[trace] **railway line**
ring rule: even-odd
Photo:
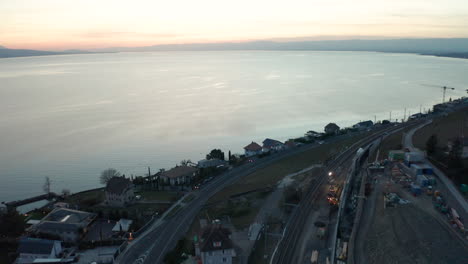
[[[414,124],[414,122],[409,122],[398,126],[387,128],[377,132],[357,142],[340,154],[333,160],[326,165],[326,171],[320,174],[310,187],[305,196],[294,211],[289,220],[283,233],[283,237],[278,244],[270,260],[270,264],[277,263],[301,263],[302,260],[300,254],[296,254],[297,252],[298,244],[303,234],[304,227],[314,206],[314,202],[317,198],[320,188],[326,181],[326,172],[330,171],[334,171],[339,167],[343,168],[346,163],[351,161],[357,150],[361,147],[367,146],[382,136],[394,133],[410,125]],[[344,170],[345,175],[348,170]]]

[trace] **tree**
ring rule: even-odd
[[[210,160],[211,159],[218,159],[223,160],[225,159],[224,152],[223,152],[219,149],[212,149],[210,153],[206,155],[206,159]]]
[[[63,191],[61,192],[63,197],[68,197],[71,193],[72,192],[68,189],[65,188],[61,190]]]
[[[184,166],[188,166],[191,162],[192,163],[190,159],[186,159],[188,160],[182,160],[180,163],[180,165]]]
[[[23,218],[17,211],[13,210],[11,210],[6,214],[2,216],[0,216],[0,237],[8,236],[13,237],[19,236],[20,235],[24,232],[25,228],[25,222]]]
[[[460,168],[463,166],[462,163],[462,157],[461,159],[463,148],[462,143],[460,139],[458,137],[453,143],[451,148],[449,152],[448,159],[448,166],[451,168]]]
[[[46,175],[45,180],[43,187],[43,191],[47,194],[51,193],[50,192],[51,185],[51,181],[49,177],[47,176]]]
[[[433,134],[429,137],[429,138],[426,143],[426,150],[429,155],[433,155],[436,151],[437,146],[438,142],[438,140],[437,135]]]
[[[106,185],[109,180],[114,177],[119,177],[121,176],[120,171],[119,173],[116,169],[110,168],[103,171],[102,172],[100,178],[100,183],[104,185]]]

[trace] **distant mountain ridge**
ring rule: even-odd
[[[157,45],[142,47],[110,48],[92,50],[94,51],[111,51],[115,52],[126,51],[181,51],[186,50],[190,51],[209,50],[304,50],[327,51],[368,51],[385,52],[408,53],[449,53],[468,52],[468,38],[459,38],[443,39],[440,38],[436,39],[392,39],[370,40],[352,39],[354,40],[334,40],[278,42],[272,41],[258,41],[234,43],[217,43],[173,44]]]
[[[212,43],[174,44],[169,44],[138,47],[123,47],[92,49],[88,51],[81,50],[53,51],[45,51],[21,49],[10,49],[0,46],[0,58],[27,56],[57,55],[70,54],[94,53],[113,52],[133,52],[156,51],[210,51],[233,50],[268,50],[305,51],[358,51],[381,52],[404,53],[415,53],[425,55],[430,55],[463,58],[468,58],[468,38],[427,38],[425,39],[390,39],[368,40],[359,39],[345,40],[324,40],[302,41],[290,41],[286,42],[274,41],[263,41]]]
[[[3,46],[0,46],[0,58],[20,57],[35,56],[56,55],[77,54],[92,53],[94,52],[79,50],[71,50],[59,52],[51,51],[32,50],[28,49],[9,49]]]

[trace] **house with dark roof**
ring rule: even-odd
[[[284,149],[284,144],[281,142],[280,141],[268,138],[267,138],[262,142],[263,144],[262,151],[265,152],[276,151],[280,151]]]
[[[128,179],[124,177],[112,177],[107,183],[105,190],[105,203],[110,206],[119,207],[123,207],[134,202],[134,186],[132,182]]]
[[[294,148],[297,147],[297,146],[296,142],[292,139],[287,140],[284,144],[285,148],[288,149]]]
[[[257,143],[252,141],[253,142],[244,147],[245,155],[247,157],[249,157],[257,155],[262,154],[262,147],[258,144]]]
[[[330,123],[325,126],[324,130],[326,134],[337,134],[339,132],[340,128],[339,126],[334,123]]]
[[[309,140],[317,139],[323,136],[323,133],[316,132],[316,131],[311,130],[306,133],[305,134],[304,136]]]
[[[366,121],[363,121],[358,123],[354,125],[353,124],[353,128],[360,129],[360,130],[369,128],[373,126],[374,125],[372,121],[370,120]]]
[[[15,263],[20,264],[33,263],[37,259],[54,259],[59,257],[62,252],[61,242],[56,240],[50,240],[35,238],[23,238],[19,240],[17,251],[18,256]]]
[[[41,235],[46,235],[58,237],[65,242],[77,242],[87,233],[89,225],[94,221],[96,214],[76,210],[61,208],[57,208],[44,217],[40,222],[31,226],[29,231]]]
[[[190,166],[182,165],[184,166],[177,166],[167,171],[163,171],[160,176],[160,177],[165,183],[169,183],[171,186],[187,184],[191,182],[196,175],[198,171],[198,169],[194,167]]]
[[[231,233],[229,229],[222,227],[219,223],[215,223],[203,229],[200,237],[200,241],[197,242],[195,246],[196,250],[196,254],[201,257],[202,263],[207,264],[214,264],[223,263],[232,264],[232,258],[236,256],[233,243],[231,239]]]

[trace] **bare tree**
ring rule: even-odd
[[[111,168],[104,170],[101,174],[100,179],[100,183],[106,185],[109,180],[114,177],[118,177],[121,176],[120,171],[119,173],[116,169]]]
[[[50,192],[51,185],[51,181],[49,177],[47,176],[46,175],[45,180],[43,187],[43,191],[47,194],[51,193]]]

